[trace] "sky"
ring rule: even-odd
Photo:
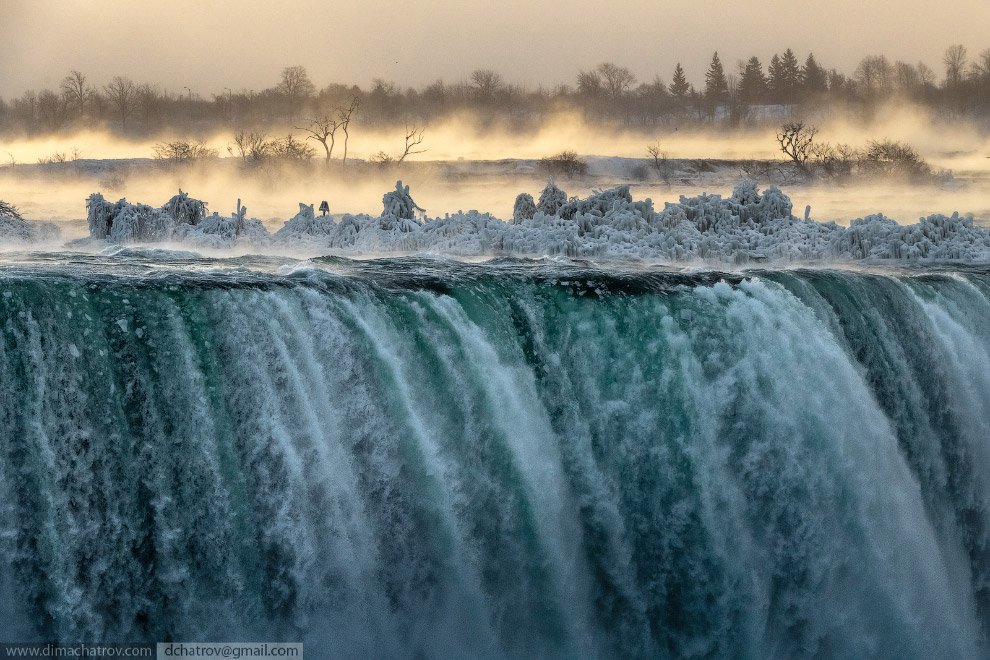
[[[467,79],[474,69],[493,68],[508,81],[530,87],[563,83],[573,85],[577,73],[607,60],[629,68],[642,83],[659,77],[669,83],[675,62],[681,62],[690,81],[700,85],[714,50],[731,73],[738,62],[756,54],[766,64],[774,53],[792,47],[801,62],[812,51],[821,64],[851,75],[862,56],[882,53],[892,60],[924,61],[942,78],[942,56],[948,45],[963,44],[972,56],[990,47],[990,0],[817,0],[612,0],[372,0],[350,3],[323,0],[0,0],[0,97],[11,99],[28,90],[55,89],[72,68],[80,70],[98,87],[119,74],[181,94],[187,88],[205,98],[225,91],[260,90],[275,85],[284,66],[303,65],[318,88],[332,82],[368,86],[375,77],[418,88],[438,79],[454,82]]]

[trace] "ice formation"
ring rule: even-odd
[[[159,209],[143,204],[132,204],[123,199],[113,203],[109,202],[99,193],[92,194],[86,202],[90,238],[116,243],[142,243],[166,241],[181,241],[204,247],[223,248],[232,247],[240,242],[263,243],[270,235],[259,220],[246,218],[243,209],[228,218],[214,214],[206,217],[206,203],[192,198],[180,190],[178,194]]]
[[[395,190],[384,195],[382,215],[344,214],[337,223],[331,216],[316,216],[312,205],[300,204],[300,211],[272,236],[257,219],[246,219],[243,210],[229,217],[207,216],[205,205],[181,192],[160,209],[121,200],[111,204],[95,193],[87,201],[91,237],[117,243],[175,240],[203,247],[299,245],[349,253],[432,252],[463,256],[507,254],[640,259],[744,264],[763,261],[850,260],[873,259],[990,260],[990,230],[975,226],[971,217],[932,215],[912,225],[901,225],[879,214],[853,220],[848,227],[793,216],[791,199],[775,186],[761,192],[753,181],[742,181],[728,198],[716,194],[685,197],[656,211],[651,200],[633,201],[628,185],[595,192],[584,199],[570,198],[550,180],[536,205],[527,192],[518,196],[510,222],[476,211],[417,219],[424,211],[414,203],[407,186],[398,181]]]
[[[59,235],[59,228],[53,223],[35,223],[25,220],[18,211],[16,207],[0,199],[0,246],[10,243],[15,244],[38,242],[56,239]]]
[[[541,194],[539,201],[536,206],[536,212],[542,213],[546,215],[555,215],[558,211],[567,201],[567,196],[565,192],[556,186],[552,179],[550,179]]]
[[[524,220],[528,220],[533,218],[536,212],[536,205],[532,196],[528,193],[520,193],[515,200],[513,211],[513,224],[518,224]]]
[[[425,210],[419,207],[413,200],[410,194],[408,185],[403,187],[401,180],[397,181],[395,190],[387,193],[383,197],[383,201],[384,209],[381,218],[393,218],[401,220],[411,220],[415,219],[417,211],[425,214]]]

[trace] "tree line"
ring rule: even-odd
[[[774,123],[797,106],[837,107],[869,117],[886,100],[908,98],[945,115],[986,120],[990,111],[990,48],[971,58],[965,46],[953,45],[944,52],[940,73],[923,62],[892,61],[883,55],[866,55],[850,74],[823,65],[811,52],[801,61],[789,47],[765,64],[756,56],[738,62],[732,72],[715,51],[705,71],[703,86],[693,86],[680,62],[672,68],[669,83],[659,75],[642,82],[626,67],[610,62],[577,73],[573,82],[530,89],[511,83],[493,69],[476,69],[464,80],[453,82],[437,80],[421,88],[401,88],[397,83],[376,78],[368,89],[334,82],[318,89],[303,66],[285,67],[275,85],[267,89],[234,91],[228,87],[204,97],[185,87],[179,93],[117,75],[101,86],[79,70],[71,70],[56,90],[28,91],[8,101],[0,98],[0,133],[44,134],[79,128],[105,128],[133,134],[155,134],[175,129],[207,131],[223,127],[243,128],[304,125],[303,129],[329,139],[328,131],[341,120],[341,111],[350,108],[346,123],[358,115],[362,125],[423,125],[467,110],[483,121],[537,122],[558,111],[575,111],[598,123],[650,126],[688,122],[739,125]]]

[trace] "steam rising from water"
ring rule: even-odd
[[[322,146],[313,142],[318,160],[304,172],[285,169],[246,174],[230,154],[234,131],[181,138],[202,139],[225,158],[202,168],[165,171],[150,160],[156,143],[178,139],[174,134],[132,139],[92,131],[35,139],[16,139],[0,143],[0,198],[18,205],[27,217],[38,220],[77,220],[85,217],[84,200],[91,193],[159,205],[180,187],[226,216],[241,198],[250,214],[276,226],[296,213],[298,203],[316,203],[327,199],[334,213],[380,213],[382,196],[399,177],[411,185],[415,200],[432,215],[474,209],[488,211],[501,218],[509,218],[514,198],[520,191],[537,195],[545,179],[535,160],[565,150],[613,158],[590,159],[589,175],[573,181],[559,181],[569,194],[584,196],[593,189],[631,182],[635,198],[652,198],[656,205],[705,192],[726,194],[742,174],[737,164],[664,183],[648,169],[645,181],[636,165],[649,167],[646,146],[658,142],[670,159],[778,159],[773,127],[743,131],[705,132],[671,123],[651,131],[594,126],[575,114],[558,114],[537,127],[522,130],[499,123],[482,128],[477,117],[464,115],[424,129],[426,153],[411,157],[403,167],[384,170],[358,164],[342,172],[338,161],[327,171],[321,167]],[[918,187],[892,183],[800,186],[781,181],[799,211],[810,204],[815,220],[842,222],[879,211],[905,224],[925,215],[956,211],[975,215],[977,223],[990,223],[990,139],[971,125],[937,123],[924,111],[906,105],[886,110],[869,125],[842,116],[820,116],[818,140],[860,146],[870,139],[893,139],[912,145],[934,168],[951,170],[957,181],[946,187]],[[403,151],[403,128],[360,128],[352,131],[348,157],[360,161],[382,150],[396,157]],[[77,176],[42,171],[35,163],[56,153],[85,159],[72,168]],[[267,132],[270,137],[301,132],[288,126]],[[106,159],[145,159],[116,165]],[[343,154],[339,142],[333,156]]]

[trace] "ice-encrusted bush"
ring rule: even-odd
[[[32,222],[24,219],[14,207],[8,205],[0,213],[0,245],[7,243],[31,243],[55,240],[60,236],[60,228],[53,222]]]
[[[537,208],[533,196],[527,193],[520,193],[516,198],[513,209],[513,223],[517,224],[524,220],[533,219]]]
[[[852,221],[847,229],[837,233],[830,247],[832,255],[855,259],[895,259],[906,260],[927,259],[950,260],[987,260],[990,255],[990,230],[974,226],[973,219],[954,213],[951,217],[940,214],[931,215],[912,225],[901,225],[881,214],[876,214]]]
[[[559,208],[557,215],[565,219],[572,219],[579,214],[588,214],[602,217],[617,205],[624,207],[632,203],[632,199],[629,185],[622,185],[615,188],[602,191],[595,191],[587,198],[583,200],[575,198],[568,201]]]
[[[169,237],[176,223],[164,211],[142,204],[130,204],[124,198],[115,203],[110,203],[99,193],[93,193],[87,201],[88,224],[92,238],[109,240],[116,243],[161,241]]]
[[[731,197],[724,199],[719,195],[704,194],[693,198],[680,197],[678,204],[667,203],[658,220],[659,226],[671,228],[686,220],[692,222],[700,232],[724,233],[733,231],[743,226],[755,230],[763,226],[762,231],[772,231],[779,221],[789,222],[797,220],[792,215],[792,204],[789,198],[773,185],[761,194],[753,181],[744,181],[737,185]]]
[[[333,248],[348,248],[354,245],[362,228],[362,224],[371,224],[362,222],[361,218],[350,214],[345,214],[330,235],[328,242],[328,247]],[[369,216],[363,216],[365,219]]]
[[[557,215],[559,210],[567,201],[567,195],[564,191],[557,187],[552,178],[547,180],[547,184],[541,193],[539,200],[536,206],[536,211],[548,216]]]
[[[160,209],[143,204],[132,204],[123,199],[113,203],[109,202],[99,193],[91,194],[86,203],[90,235],[92,239],[106,240],[113,243],[154,242],[169,240],[183,240],[208,247],[230,247],[240,238],[256,242],[268,238],[268,233],[259,220],[245,218],[243,211],[225,219],[216,213],[205,218],[205,203],[190,197],[181,191]]]
[[[23,242],[32,240],[33,234],[31,227],[22,217],[17,208],[13,205],[0,200],[0,238],[12,241]]]
[[[108,202],[101,193],[93,193],[88,197],[86,202],[88,225],[91,238],[100,239],[105,239],[109,238],[114,219],[120,214],[122,208],[126,204],[126,200],[122,199],[115,203]]]
[[[381,218],[404,219],[413,220],[416,216],[416,210],[425,214],[425,210],[416,205],[411,196],[409,190],[409,186],[403,186],[401,180],[396,182],[395,190],[387,193],[383,196],[383,204],[384,208]]]
[[[337,225],[330,216],[316,216],[313,204],[300,203],[298,213],[285,223],[283,227],[278,230],[275,235],[284,238],[295,236],[325,236],[330,235]]]
[[[216,249],[229,248],[243,241],[257,246],[266,245],[271,242],[271,236],[260,220],[252,218],[246,218],[243,212],[239,214],[235,213],[228,217],[222,216],[215,212],[197,225],[178,225],[172,238],[190,243],[198,247],[207,247]]]
[[[0,200],[0,217],[10,218],[12,219],[21,220],[22,216],[16,206]]]
[[[180,189],[177,195],[173,196],[170,200],[163,205],[162,210],[177,224],[184,224],[195,225],[200,223],[206,216],[207,210],[205,202],[190,197]]]

